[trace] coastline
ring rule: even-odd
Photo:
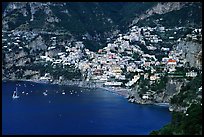
[[[146,105],[154,105],[164,107],[168,107],[168,109],[170,105],[169,103],[159,102],[161,103],[150,102],[146,102],[139,98],[139,96],[135,96],[135,98],[131,98],[131,96],[130,96],[132,93],[131,89],[124,88],[120,87],[112,87],[104,86],[100,83],[85,81],[80,81],[66,80],[62,81],[56,80],[52,81],[48,81],[37,79],[2,79],[2,83],[4,81],[19,81],[24,82],[24,81],[28,82],[32,82],[42,84],[62,85],[65,86],[76,86],[82,88],[92,88],[90,89],[96,88],[108,91],[109,92],[116,94],[123,97],[128,100],[128,102],[137,104]]]
[[[120,86],[120,88],[114,87],[108,87],[102,86],[97,88],[102,89],[112,93],[117,93],[115,94],[125,97],[126,99],[129,94],[130,90],[130,89],[121,88]]]
[[[55,85],[53,84],[60,85],[71,86],[75,86],[89,88],[96,88],[96,85],[94,83],[90,83],[83,81],[77,81],[67,80],[62,82],[58,80],[50,81],[46,80],[34,79],[2,79],[2,81],[17,81],[24,82],[24,81],[28,82],[32,82],[42,84],[51,84]]]
[[[61,81],[61,82],[57,80],[51,81],[53,82],[49,81],[42,80],[36,79],[2,79],[2,81],[19,81],[24,82],[24,81],[28,82],[32,82],[42,84],[54,84],[59,85],[72,86],[76,86],[86,88],[96,88],[100,89],[105,90],[112,93],[117,93],[115,94],[125,97],[126,99],[129,94],[130,90],[131,89],[127,89],[119,87],[115,88],[117,87],[106,87],[99,83],[90,82],[86,81],[75,81],[69,80]]]

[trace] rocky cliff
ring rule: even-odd
[[[33,77],[38,77],[45,73],[51,64],[39,60],[45,56],[54,57],[59,58],[58,54],[65,51],[67,55],[72,51],[77,44],[74,43],[77,41],[81,41],[84,46],[81,50],[79,55],[70,62],[74,64],[83,59],[81,58],[87,56],[84,48],[95,51],[107,45],[110,41],[114,41],[116,38],[126,40],[120,47],[124,46],[129,43],[138,48],[139,47],[145,54],[162,54],[161,47],[167,47],[172,49],[175,44],[175,50],[181,50],[184,61],[189,63],[189,67],[201,69],[202,51],[202,47],[201,43],[184,39],[182,41],[176,42],[177,38],[184,37],[192,37],[185,31],[180,32],[181,28],[189,28],[189,23],[191,27],[200,26],[201,21],[201,3],[193,2],[164,2],[142,3],[138,2],[132,3],[127,2],[115,3],[101,3],[95,2],[91,3],[81,2],[73,2],[69,3],[57,2],[10,2],[3,12],[2,26],[3,46],[3,76],[9,78],[14,78],[25,72],[27,72],[22,76],[27,76],[30,71]],[[160,92],[149,90],[151,95],[150,100],[143,100],[144,102],[148,101],[151,102],[169,102],[171,97],[174,93],[179,91],[180,84],[174,80],[169,80]],[[150,24],[156,24],[157,31],[153,31],[145,32],[145,30],[141,29],[141,37],[135,30],[138,25],[147,26]],[[136,39],[141,39],[142,42],[131,42],[121,35],[131,34]],[[147,48],[153,46],[158,50],[147,50]],[[151,43],[151,38],[156,39],[156,43]],[[130,25],[135,25],[133,30],[129,29]],[[140,86],[136,91],[140,92]],[[173,36],[173,41],[169,38]],[[158,40],[165,41],[160,43]],[[146,31],[151,27],[147,27]],[[166,24],[170,22],[171,25]],[[44,70],[39,70],[41,68]],[[37,71],[40,73],[35,73]]]
[[[202,44],[190,41],[181,41],[177,46],[177,50],[182,50],[183,52],[181,56],[185,56],[184,57],[186,60],[186,62],[189,62],[189,66],[192,67],[193,67],[197,68],[202,69]]]
[[[149,17],[155,14],[164,14],[175,10],[179,10],[188,3],[180,2],[164,2],[162,3],[158,3],[154,5],[154,6],[149,9],[148,9],[142,14],[138,16],[140,17],[137,17],[133,20],[132,25],[137,23],[140,20],[144,20],[144,19]]]

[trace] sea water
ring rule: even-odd
[[[142,105],[129,103],[125,98],[102,89],[92,89],[82,88],[75,86],[63,86],[47,84],[28,82],[2,81],[2,131],[3,135],[11,135],[15,134],[20,135],[26,134],[45,135],[57,134],[60,135],[64,134],[89,135],[93,134],[98,135],[148,135],[153,130],[157,130],[159,129],[171,121],[171,115],[167,108],[153,105]],[[17,86],[19,98],[13,100],[12,95]]]

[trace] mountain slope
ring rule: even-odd
[[[70,2],[66,3],[60,2],[56,3],[54,2],[50,3],[32,2],[15,2],[8,4],[3,15],[3,30],[12,30],[16,29],[21,30],[27,30],[59,32],[70,33],[75,37],[80,40],[84,40],[88,48],[95,51],[105,46],[106,39],[112,37],[119,32],[123,32],[127,31],[128,27],[133,25],[146,26],[158,26],[158,25],[167,27],[184,26],[190,25],[191,26],[197,26],[201,25],[202,20],[202,15],[201,10],[202,6],[201,3],[168,2],[120,2],[116,3],[112,2]],[[171,19],[173,15],[175,18]],[[87,38],[82,39],[83,36]]]
[[[156,26],[161,25],[159,26],[173,27],[177,26],[178,27],[186,26],[193,27],[197,27],[202,25],[202,12],[201,14],[202,7],[201,3],[175,3],[171,2],[173,3],[166,3],[162,5],[160,3],[155,7],[147,11],[147,13],[140,16],[141,19],[139,21],[138,19],[133,21],[133,22],[138,21],[138,24],[141,25],[147,24],[149,26]]]

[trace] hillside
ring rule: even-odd
[[[190,24],[187,22],[194,22],[193,26],[197,25],[201,25],[201,14],[198,14],[201,7],[201,3],[164,3],[166,4],[151,2],[153,3],[129,2],[110,3],[108,2],[94,2],[90,3],[82,2],[56,3],[43,3],[37,2],[21,3],[15,2],[17,3],[9,3],[3,15],[3,30],[22,30],[45,31],[56,31],[60,32],[69,33],[78,39],[78,40],[84,40],[86,46],[90,49],[95,51],[102,47],[104,47],[107,40],[106,39],[114,36],[119,31],[125,32],[128,26],[133,22],[137,22],[138,25],[142,25],[143,22],[146,26],[155,26],[155,23],[167,27],[185,26]],[[173,14],[178,15],[172,20],[171,18]],[[164,8],[162,7],[166,7],[166,10],[158,10]],[[83,36],[88,38],[83,39]],[[196,15],[196,17],[191,15]],[[182,24],[178,23],[181,22]]]
[[[125,93],[129,102],[143,104],[158,104],[160,103],[169,104],[169,109],[175,116],[172,123],[163,130],[153,132],[153,134],[190,134],[183,128],[187,125],[185,115],[188,110],[190,115],[200,115],[200,107],[196,107],[202,105],[202,83],[201,79],[202,75],[202,3],[196,2],[91,2],[11,2],[7,3],[3,3],[2,30],[2,79],[19,79],[40,80],[52,83],[62,83],[62,81],[80,81],[92,83],[107,87],[122,88],[129,91]],[[195,123],[199,129],[191,132],[193,134],[200,134],[200,124],[197,119],[190,122],[190,124]],[[191,104],[195,104],[196,108],[191,108]],[[178,128],[181,132],[174,132]]]

